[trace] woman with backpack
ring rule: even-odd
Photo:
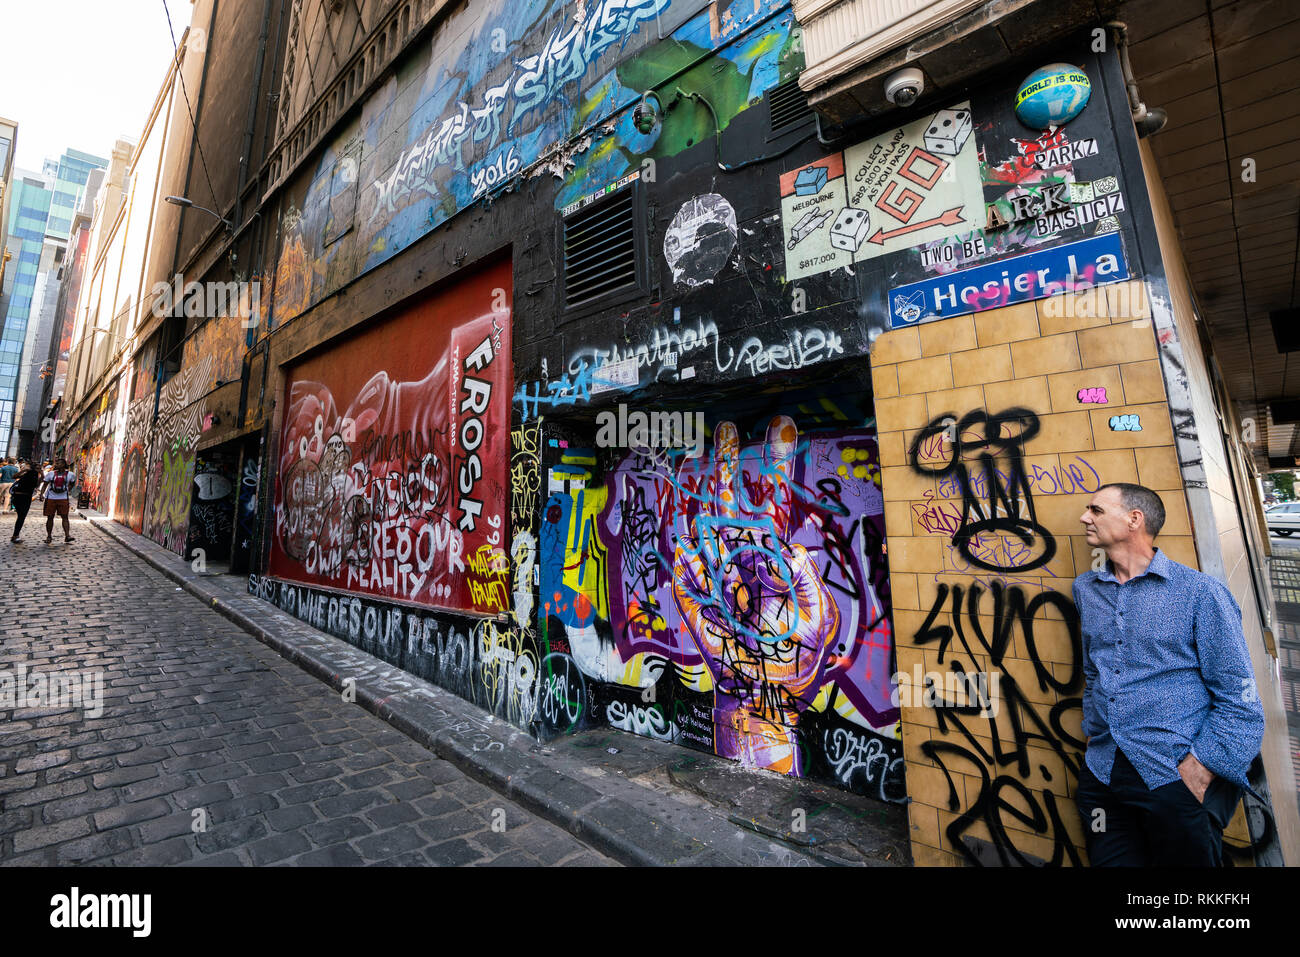
[[[16,512],[16,522],[11,541],[19,542],[20,533],[31,504],[32,496],[41,480],[41,474],[31,461],[23,461],[17,476],[10,489],[10,500]]]
[[[61,455],[56,457],[54,468],[44,473],[44,514],[47,519],[47,532],[46,545],[51,543],[55,515],[61,516],[66,543],[75,540],[71,535],[69,518],[71,489],[76,482],[76,475],[70,469],[65,458]]]

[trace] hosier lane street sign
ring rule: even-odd
[[[947,318],[1029,301],[1125,280],[1129,277],[1120,234],[1116,232],[1045,250],[1025,254],[985,265],[937,276],[895,288],[889,294],[890,328],[904,328],[922,320]]]

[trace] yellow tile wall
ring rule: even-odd
[[[899,363],[897,367],[899,392],[902,396],[953,388],[950,358],[947,354]]]
[[[952,354],[953,381],[955,386],[964,386],[993,381],[1001,381],[1012,377],[1010,347],[1005,344],[1001,344]]]
[[[1072,579],[1094,563],[1078,519],[1096,487],[1110,481],[1138,481],[1161,492],[1169,518],[1158,544],[1177,561],[1197,567],[1152,326],[1149,311],[1141,281],[1088,298],[1023,304],[885,333],[874,342],[872,356],[898,669],[948,672],[955,661],[966,672],[984,670],[998,678],[995,715],[957,715],[903,701],[902,728],[913,860],[921,866],[959,866],[969,862],[945,831],[979,800],[986,784],[1008,778],[1029,790],[1033,807],[1008,782],[979,818],[963,825],[961,837],[997,843],[1043,861],[1086,862],[1083,831],[1072,800],[1082,748],[1079,708],[1069,708],[1053,722],[1050,711],[1062,698],[1082,695],[1082,672],[1073,636],[1057,606],[1048,600],[1035,611],[1031,638],[1018,620],[1007,621],[1009,597],[1004,591],[1000,633],[993,587],[1018,587],[1025,603],[1052,591],[1069,599]],[[913,438],[935,417],[981,410],[993,415],[1017,406],[1037,414],[1040,431],[1023,446],[1023,465],[1039,523],[1056,541],[1056,556],[1039,569],[982,570],[960,555],[939,523],[941,512],[960,520],[962,505],[959,482],[913,471],[908,457]],[[1023,547],[1011,532],[983,534],[976,555],[1008,555]],[[1142,431],[1113,431],[1109,419],[1121,414],[1138,414]],[[1079,389],[1105,387],[1106,403],[1080,403]],[[961,588],[960,636],[953,626],[951,589]],[[999,806],[999,800],[1046,824],[1039,829]],[[974,476],[982,476],[974,450],[963,456]],[[938,614],[931,616],[941,586],[950,589]],[[973,619],[968,602],[972,586],[981,590]],[[999,455],[995,466],[1007,474],[1010,460]],[[1022,739],[1017,742],[1013,714],[1019,717]],[[1059,827],[1047,809],[1054,801]]]
[[[934,324],[922,325],[918,329],[921,352],[922,356],[944,355],[976,348],[976,338],[973,316],[954,317],[943,329],[934,328]]]

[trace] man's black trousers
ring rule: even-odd
[[[1109,786],[1100,781],[1084,763],[1080,772],[1077,800],[1092,866],[1133,866],[1218,867],[1223,865],[1222,835],[1242,795],[1241,788],[1217,775],[1207,788],[1203,804],[1180,780],[1149,790],[1127,757],[1117,748]]]

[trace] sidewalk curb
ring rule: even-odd
[[[660,818],[596,788],[556,760],[541,760],[535,738],[446,691],[317,630],[253,596],[236,593],[227,583],[230,577],[194,573],[182,558],[98,513],[76,509],[88,523],[293,664],[342,693],[346,680],[354,680],[354,702],[457,768],[623,864],[631,866],[679,866],[754,865],[731,850],[754,851],[755,842],[762,840],[762,856],[798,866],[822,866],[817,855],[774,844],[712,812],[684,806]],[[259,617],[276,623],[275,631],[258,621]],[[664,820],[675,815],[684,826]]]

